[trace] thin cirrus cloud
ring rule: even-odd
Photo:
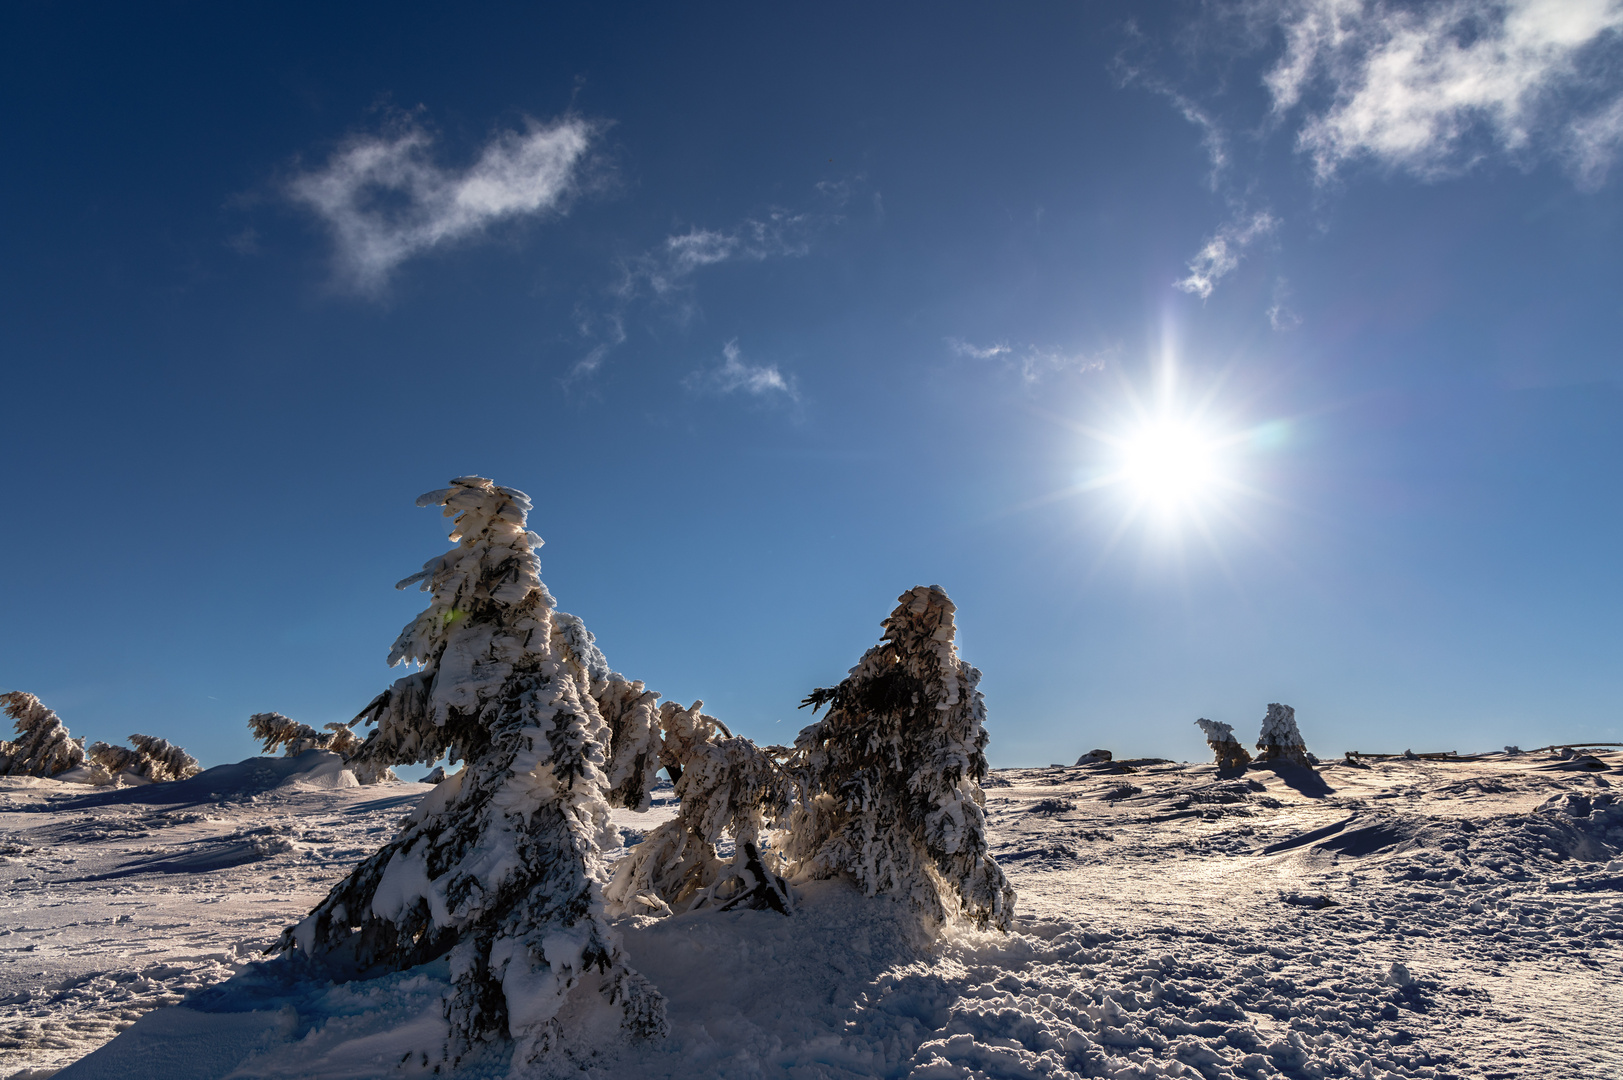
[[[591,122],[571,117],[548,123],[528,121],[523,131],[503,131],[490,140],[472,164],[460,170],[438,165],[432,158],[433,136],[414,122],[399,123],[385,133],[352,136],[320,168],[296,174],[287,185],[287,196],[314,212],[325,223],[333,239],[336,276],[341,284],[361,294],[381,294],[392,274],[404,261],[437,248],[485,234],[496,224],[560,212],[577,189],[580,169],[597,129]]]
[[[1598,187],[1623,141],[1623,103],[1617,79],[1623,0],[1465,0],[1403,8],[1369,0],[1299,0],[1281,7],[1278,22],[1286,41],[1283,54],[1264,78],[1276,119],[1303,105],[1304,119],[1297,133],[1298,149],[1311,156],[1318,180],[1329,180],[1347,163],[1367,158],[1430,180],[1456,174],[1483,156],[1482,135],[1500,152],[1529,160],[1546,154],[1568,162],[1581,186]],[[1306,104],[1322,91],[1317,108]]]
[[[1103,370],[1108,360],[1108,354],[1092,355],[1049,347],[1030,345],[1018,350],[1006,343],[979,346],[959,338],[950,337],[945,340],[948,348],[958,356],[981,361],[994,361],[1018,373],[1022,381],[1029,385],[1038,383],[1051,375],[1067,371],[1078,373]]]
[[[1259,240],[1275,232],[1280,220],[1266,210],[1240,215],[1222,226],[1210,237],[1188,264],[1189,274],[1175,283],[1177,288],[1205,299],[1212,294],[1218,281],[1238,267],[1246,250]]]
[[[717,367],[692,373],[683,383],[692,391],[722,395],[740,393],[762,399],[779,398],[798,402],[799,394],[793,378],[784,376],[776,365],[750,364],[744,359],[735,338],[723,345],[723,363]]]
[[[645,286],[662,299],[687,288],[697,270],[727,261],[759,262],[778,257],[801,257],[809,253],[811,235],[820,222],[811,214],[774,210],[760,218],[750,218],[727,231],[697,228],[667,237],[661,247],[626,262],[618,292],[629,299]]]
[[[589,378],[597,372],[612,351],[626,340],[626,323],[635,304],[652,301],[673,312],[682,324],[692,319],[698,308],[693,298],[698,273],[724,263],[757,263],[779,258],[799,258],[808,255],[818,234],[844,220],[839,211],[849,197],[852,184],[833,185],[817,185],[825,209],[793,211],[777,207],[722,229],[695,227],[670,235],[653,248],[620,261],[618,278],[608,291],[610,299],[606,309],[580,308],[577,328],[592,345],[574,365],[566,382]]]

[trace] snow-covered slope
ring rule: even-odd
[[[912,940],[904,911],[834,882],[802,887],[795,916],[743,911],[621,921],[627,955],[668,998],[672,1036],[583,1063],[599,1078],[665,1077],[1382,1076],[1598,1077],[1623,1075],[1623,1039],[1615,1033],[1623,959],[1623,809],[1610,802],[1623,754],[1585,760],[1527,754],[1458,762],[1394,761],[1309,771],[1258,767],[1221,779],[1212,765],[1124,764],[996,772],[988,785],[989,841],[1020,897],[1014,934],[962,931],[932,945]],[[361,857],[376,849],[428,788],[414,783],[357,789],[318,751],[300,759],[258,759],[177,783],[104,792],[29,777],[0,780],[0,878],[7,886],[0,952],[0,1075],[44,1076],[144,1020],[60,1075],[74,1078],[371,1077],[423,1072],[403,1050],[433,1041],[449,976],[443,962],[341,987],[308,981],[294,965],[248,963]],[[623,827],[646,831],[672,813],[666,787],[649,815],[615,812]],[[504,1076],[507,1063],[496,1047],[465,1074]]]

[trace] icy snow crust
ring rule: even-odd
[[[1013,933],[962,931],[932,945],[918,941],[906,906],[835,881],[803,884],[794,916],[746,910],[618,920],[627,958],[667,997],[670,1035],[585,1064],[596,1078],[817,1077],[1248,1076],[1595,1077],[1623,1075],[1617,985],[1623,970],[1623,814],[1613,800],[1623,755],[1603,751],[1582,759],[1535,753],[1458,762],[1390,761],[1306,771],[1254,766],[1233,777],[1205,764],[998,770],[986,782],[987,841],[1022,898]],[[404,1052],[443,1039],[447,963],[336,985],[308,980],[296,957],[249,963],[395,828],[431,789],[422,784],[340,788],[311,782],[332,760],[316,751],[309,759],[257,759],[178,783],[99,792],[40,778],[0,779],[0,904],[0,1076],[45,1075],[136,1026],[60,1075],[61,1080],[416,1076],[428,1070]],[[613,811],[628,841],[672,816],[672,789],[659,786],[647,814]],[[457,1074],[504,1077],[510,1064],[496,1042]],[[605,1020],[589,1011],[564,1019],[583,1028]]]

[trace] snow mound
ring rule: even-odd
[[[153,804],[178,806],[241,801],[269,792],[283,785],[303,784],[328,788],[354,786],[342,778],[344,762],[339,755],[323,750],[309,750],[294,757],[257,757],[214,767],[184,780],[89,793],[69,799],[63,808],[80,809],[117,804]]]

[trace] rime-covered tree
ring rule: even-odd
[[[667,702],[657,714],[662,738],[661,760],[675,779],[674,790],[679,799],[678,815],[651,832],[620,861],[605,895],[614,913],[669,914],[707,905],[728,909],[741,906],[790,913],[789,889],[775,867],[778,859],[762,850],[762,835],[768,825],[787,816],[795,783],[771,755],[747,739],[733,736],[720,721],[701,712],[702,700],[685,709]],[[719,857],[716,846],[726,832],[734,838],[734,855],[730,862]]]
[[[977,688],[981,673],[956,655],[954,605],[938,585],[905,592],[884,626],[883,642],[868,651],[843,682],[832,688],[816,690],[802,703],[829,711],[797,736],[794,763],[807,797],[793,810],[786,851],[798,876],[850,875],[868,895],[884,893],[910,899],[928,918],[940,922],[960,913],[980,925],[1009,929],[1017,896],[987,849],[982,781],[987,773],[984,700]]]
[[[261,742],[264,754],[272,754],[282,747],[285,756],[295,756],[311,749],[326,749],[331,740],[331,734],[327,735],[308,725],[273,711],[253,714],[247,722],[253,737]]]
[[[6,713],[15,723],[16,738],[11,741],[0,740],[0,775],[53,777],[81,765],[85,762],[84,740],[71,738],[60,718],[34,695],[19,690],[0,695]]]
[[[118,746],[99,741],[92,743],[88,750],[88,759],[106,774],[108,781],[124,774],[157,783],[186,779],[202,771],[199,762],[182,748],[156,736],[134,734],[128,737],[134,748]]]
[[[1215,754],[1217,764],[1221,770],[1241,769],[1250,764],[1252,760],[1251,756],[1233,734],[1232,725],[1202,718],[1195,721],[1204,734],[1209,746]]]
[[[522,493],[474,476],[418,499],[455,517],[453,548],[400,585],[421,581],[432,602],[395,642],[389,660],[418,662],[421,670],[398,681],[361,714],[378,725],[356,756],[387,765],[429,763],[446,753],[466,765],[427,796],[392,841],[354,870],[305,920],[285,932],[279,945],[351,969],[403,969],[448,953],[453,984],[444,1009],[452,1031],[439,1056],[453,1064],[482,1039],[505,1035],[515,1040],[515,1072],[569,1048],[557,1015],[567,1000],[598,993],[629,1034],[656,1035],[665,1031],[664,1000],[627,962],[603,911],[601,846],[619,844],[605,797],[609,731],[591,695],[590,665],[555,641],[554,601],[539,577],[538,537],[525,527],[531,501]]]
[[[1268,707],[1257,744],[1258,753],[1257,762],[1276,762],[1311,767],[1317,762],[1308,752],[1296,723],[1293,707],[1272,702]]]
[[[255,738],[261,741],[266,754],[275,753],[280,746],[285,756],[293,757],[312,749],[324,750],[339,754],[355,774],[360,783],[367,784],[396,779],[391,769],[374,759],[354,760],[364,743],[347,724],[334,722],[324,725],[325,730],[321,731],[276,712],[265,712],[252,715],[247,724]]]

